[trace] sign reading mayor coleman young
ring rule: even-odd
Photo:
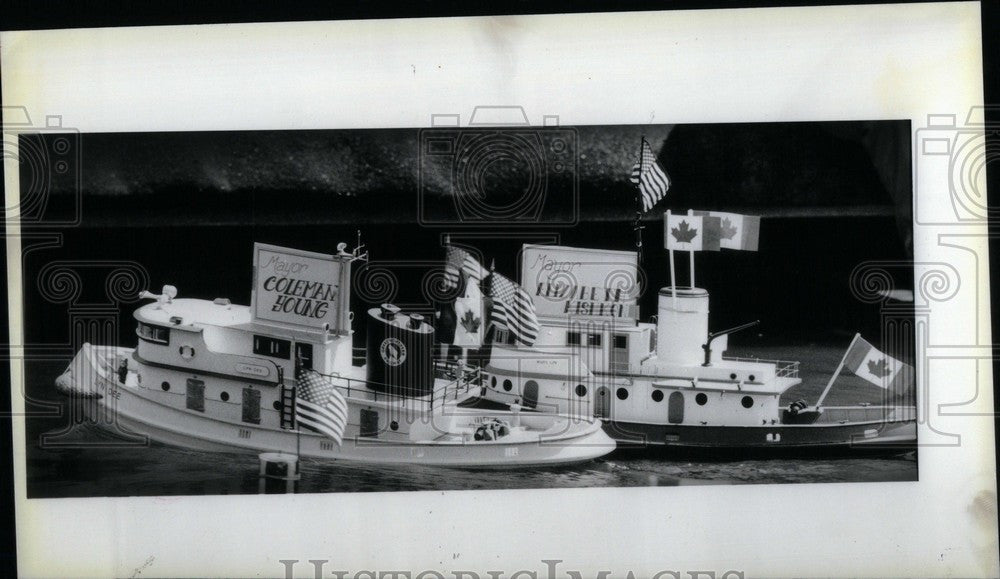
[[[318,330],[329,330],[338,333],[349,332],[348,312],[349,284],[350,257],[335,256],[263,244],[255,243],[253,260],[254,274],[252,305],[253,320],[257,322],[274,323]]]
[[[639,289],[637,281],[638,262],[636,252],[587,249],[570,247],[525,244],[521,256],[521,286],[531,294],[538,317],[556,318],[575,317],[610,318],[634,322],[638,316],[636,306]]]

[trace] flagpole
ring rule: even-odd
[[[296,457],[300,459],[301,431],[297,414],[298,383],[300,368],[300,359],[296,351],[296,358],[294,376],[295,380],[295,384],[293,387],[293,394],[292,403],[293,401],[292,415],[296,432]]]
[[[860,336],[860,333],[856,333],[849,346],[842,357],[834,374],[833,374],[815,405],[815,408],[819,408],[827,395],[836,379],[838,378],[844,366],[847,356]]]
[[[672,305],[675,311],[677,310],[676,293],[674,250],[671,247],[668,247],[670,266]],[[669,227],[671,212],[669,208],[666,213],[666,224],[664,231],[665,237],[667,234]],[[669,240],[667,240],[668,244],[669,245]]]
[[[695,252],[692,248],[689,252],[689,261],[690,281],[690,285],[693,290],[696,286],[695,279],[695,269],[694,265],[695,259]],[[705,236],[704,223],[702,226],[702,239],[704,242]],[[688,209],[688,216],[693,218],[693,209]]]
[[[636,238],[636,244],[638,263],[641,267],[643,258],[642,245],[642,227],[641,223],[643,204],[641,189],[645,143],[644,134],[641,138],[640,149],[639,172],[636,195],[637,206],[634,227]]]

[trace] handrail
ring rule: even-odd
[[[756,357],[750,357],[728,356],[724,355],[722,359],[729,361],[738,361],[759,363],[772,364],[776,365],[775,372],[775,377],[798,377],[800,361],[793,361],[770,359],[764,359]]]
[[[453,380],[439,387],[433,388],[430,393],[430,405],[433,409],[438,403],[442,404],[447,401],[450,395],[452,400],[457,400],[459,395],[469,391],[476,384],[481,382],[481,371],[478,367],[470,370],[462,368],[462,373]],[[380,395],[387,400],[416,400],[416,397],[395,393],[386,390],[382,391],[368,387],[372,382],[365,379],[352,378],[335,374],[320,374],[325,377],[334,381],[336,386],[338,381],[343,382],[346,387],[348,398],[353,394],[352,389],[374,396],[374,401],[379,401]],[[384,387],[389,385],[383,384],[377,384]]]
[[[709,332],[707,342],[701,346],[704,351],[704,361],[702,366],[706,367],[711,366],[711,344],[716,338],[738,332],[751,327],[758,325],[761,320],[756,320],[751,322],[745,323],[738,326],[716,332]]]

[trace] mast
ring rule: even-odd
[[[850,344],[841,359],[834,373],[831,377],[816,403],[815,408],[819,409],[834,383],[839,376],[843,369],[847,356],[860,336],[860,333],[856,333]]]
[[[693,290],[696,287],[695,278],[695,252],[693,249],[687,253],[689,253],[689,272],[690,285]],[[693,216],[694,214],[693,210],[689,208],[688,213],[689,216]],[[704,224],[702,227],[702,239],[704,239],[705,232],[704,229]]]
[[[642,266],[643,258],[643,253],[642,230],[644,227],[641,222],[643,211],[643,203],[641,191],[641,186],[643,169],[645,144],[645,137],[641,135],[639,169],[636,199],[636,215],[633,227],[635,234],[635,243],[637,254],[638,265]]]

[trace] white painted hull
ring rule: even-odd
[[[511,412],[460,408],[452,402],[437,407],[427,416],[419,417],[415,426],[429,433],[425,439],[399,435],[382,438],[363,437],[350,424],[340,447],[325,436],[309,432],[299,432],[224,420],[151,400],[147,389],[140,386],[132,374],[123,385],[114,371],[115,361],[132,354],[130,349],[86,346],[56,383],[61,391],[72,395],[96,398],[84,404],[98,424],[117,425],[118,430],[130,431],[161,443],[199,450],[230,452],[280,452],[318,459],[352,461],[375,464],[411,464],[471,468],[503,468],[566,464],[588,461],[611,452],[616,445],[603,431],[599,420],[567,416],[515,415]],[[494,418],[523,426],[509,436],[491,441],[475,441],[469,425]]]

